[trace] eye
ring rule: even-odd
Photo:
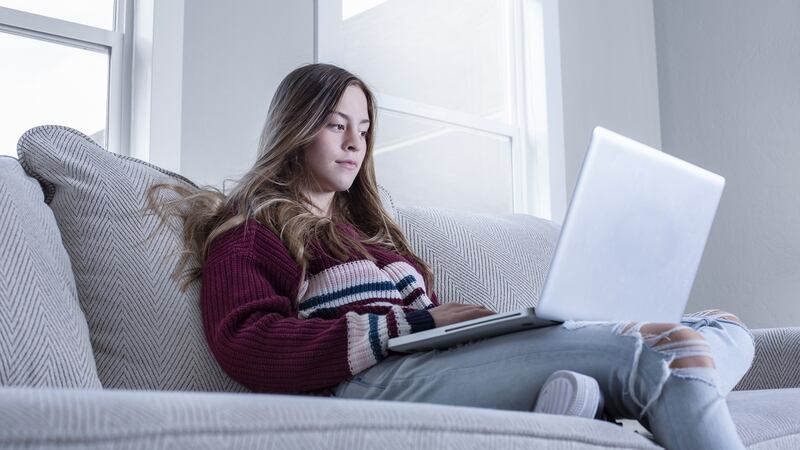
[[[368,132],[364,131],[366,132],[361,132],[362,137],[365,137],[366,136]]]

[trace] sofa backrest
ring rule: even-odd
[[[557,223],[528,214],[479,214],[442,208],[430,208],[396,205],[398,222],[416,253],[431,266],[434,273],[434,283],[433,290],[441,303],[457,302],[484,305],[497,312],[505,312],[525,307],[536,306],[548,271],[551,257],[561,229]]]
[[[37,181],[25,174],[17,159],[0,155],[0,386],[52,387],[57,388],[101,388],[93,355],[87,323],[78,301],[78,296],[69,257],[63,245],[56,219],[45,203],[42,189]]]
[[[197,188],[189,179],[135,158],[110,153],[82,133],[68,127],[48,125],[27,130],[18,143],[20,162],[28,174],[38,180],[59,227],[64,247],[71,260],[78,299],[86,317],[100,381],[105,388],[134,389],[246,391],[245,387],[230,379],[213,358],[205,340],[200,311],[200,279],[193,282],[185,293],[171,277],[183,247],[179,224],[173,224],[147,240],[158,224],[157,216],[142,214],[147,188],[155,182],[167,181]],[[415,252],[432,266],[435,276],[434,289],[442,302],[482,303],[500,312],[536,304],[559,230],[555,223],[523,214],[487,215],[432,208],[401,207],[394,205],[388,192],[381,187],[381,198],[385,208],[405,231]],[[162,200],[172,199],[172,191],[162,191]],[[189,267],[196,267],[197,261],[189,260]]]

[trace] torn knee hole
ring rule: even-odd
[[[709,317],[718,318],[735,322],[741,325],[744,325],[739,317],[729,312],[717,309],[711,309],[705,310],[698,313],[703,316]]]
[[[728,320],[744,326],[744,324],[737,316],[733,315],[725,315],[720,317],[723,319]]]
[[[711,352],[710,346],[700,333],[691,328],[681,324],[661,323],[647,324],[641,327],[642,333],[647,333],[645,340],[654,350],[674,356],[669,366],[670,368],[693,367],[715,367]]]
[[[703,339],[701,335],[689,327],[681,324],[665,323],[647,323],[640,328],[642,335],[646,340],[651,341],[653,346],[657,346],[676,341],[696,339]]]
[[[624,335],[628,333],[633,329],[636,324],[637,326],[637,322],[628,322],[620,329],[620,334]]]
[[[673,359],[669,366],[671,368],[702,367],[716,368],[712,357],[705,356],[692,356],[688,357],[685,357]]]

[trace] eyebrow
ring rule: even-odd
[[[342,116],[346,119],[349,120],[350,118],[349,116],[341,112],[337,111],[333,111],[328,114],[337,114]],[[360,122],[361,123],[370,123],[370,120],[366,119],[365,119]]]

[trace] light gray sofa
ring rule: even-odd
[[[0,410],[0,448],[200,448],[349,449],[620,448],[661,448],[641,434],[609,422],[532,413],[441,405],[253,393],[226,376],[207,350],[200,319],[198,281],[183,294],[171,277],[181,246],[176,224],[146,240],[156,224],[156,217],[142,214],[145,188],[155,181],[171,180],[193,186],[190,180],[134,158],[110,154],[81,133],[66,127],[48,125],[28,130],[18,142],[19,159],[0,156]],[[384,190],[384,200],[422,257],[431,263],[437,276],[434,288],[443,302],[492,302],[489,306],[501,312],[536,303],[559,230],[556,224],[533,216],[474,214],[434,208],[396,207]],[[755,329],[757,351],[753,367],[727,399],[744,443],[750,448],[800,448],[800,328]]]

